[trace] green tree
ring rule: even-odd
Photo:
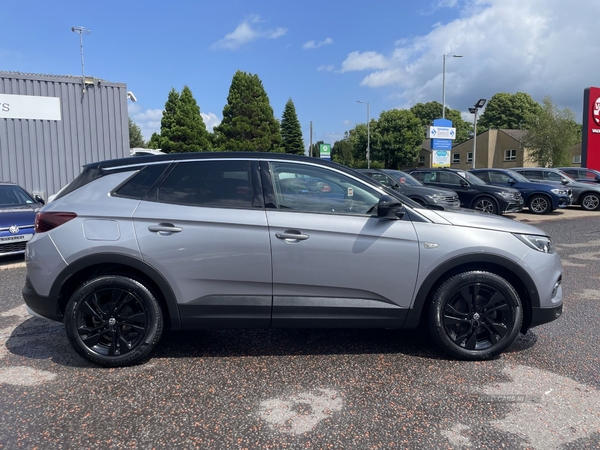
[[[287,102],[284,109],[281,124],[282,145],[286,153],[298,154],[303,155],[305,151],[304,149],[304,145],[300,123],[297,117],[295,106],[291,98]]]
[[[377,122],[376,131],[372,139],[373,146],[372,159],[383,161],[386,168],[394,169],[398,169],[406,165],[412,164],[417,158],[420,151],[423,140],[423,132],[421,120],[416,117],[410,110],[398,110],[396,109],[382,112]]]
[[[196,152],[210,150],[211,148],[209,134],[200,113],[200,109],[191,91],[188,86],[184,86],[180,96],[174,89],[169,93],[169,97],[166,104],[161,123],[161,148],[166,152]]]
[[[321,157],[320,156],[320,145],[325,143],[324,141],[320,140],[315,143],[309,148],[309,156],[317,158]]]
[[[139,126],[130,118],[128,118],[129,132],[129,144],[130,148],[145,148],[146,144],[143,138],[141,130]]]
[[[223,110],[223,119],[220,125],[214,128],[216,142],[221,150],[238,151],[248,151],[279,152],[283,151],[281,144],[282,139],[279,122],[275,119],[273,111],[261,81],[257,75],[237,71],[233,77],[226,104]]]
[[[161,149],[161,137],[159,133],[154,132],[148,142],[148,148],[153,149]]]
[[[536,122],[536,118],[541,114],[542,108],[530,95],[522,92],[517,92],[516,94],[502,93],[494,94],[488,103],[483,113],[478,120],[477,126],[478,132],[482,132],[488,129],[529,129]]]
[[[350,167],[354,167],[354,148],[349,138],[349,132],[345,132],[345,135],[343,139],[335,142],[332,148],[332,160],[340,164]]]
[[[432,101],[427,103],[418,103],[409,109],[421,122],[424,131],[423,138],[424,140],[427,136],[426,131],[428,126],[431,126],[434,119],[442,118],[442,104],[436,101]],[[452,121],[453,125],[456,130],[457,135],[454,143],[459,143],[467,140],[472,129],[472,124],[463,120],[460,111],[447,108],[446,106],[445,111],[445,118]]]
[[[523,139],[524,143],[530,150],[530,159],[542,167],[557,167],[570,165],[570,155],[569,148],[580,140],[581,136],[580,130],[575,120],[575,114],[568,108],[560,109],[554,104],[548,95],[544,99],[541,111],[536,121],[531,124],[529,129]]]
[[[358,168],[367,167],[366,151],[367,147],[368,138],[370,135],[370,159],[373,160],[373,138],[377,131],[377,120],[371,118],[369,125],[369,129],[367,129],[367,124],[363,123],[357,124],[354,129],[353,129],[348,132],[348,139],[351,143],[353,148],[353,153],[354,167]]]

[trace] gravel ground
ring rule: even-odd
[[[583,215],[575,208],[542,219],[526,213],[514,215],[516,220],[528,220],[551,234],[564,263],[565,312],[558,321],[533,329],[496,360],[476,363],[451,360],[440,354],[427,335],[420,331],[372,330],[268,330],[213,331],[168,334],[145,365],[121,369],[99,369],[88,364],[70,349],[61,324],[27,315],[20,294],[25,271],[16,258],[0,277],[0,448],[172,449],[335,448],[487,449],[510,448],[553,449],[600,448],[600,313],[599,304],[600,213]]]

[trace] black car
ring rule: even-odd
[[[490,168],[484,168],[480,169],[471,169],[470,172],[480,178],[487,183],[496,186],[516,188],[521,194],[530,212],[534,214],[546,214],[558,208],[564,208],[568,206],[572,203],[572,193],[569,188],[550,184],[531,182],[522,175],[514,171],[508,169]]]
[[[426,206],[460,207],[460,201],[456,192],[446,189],[427,187],[410,175],[402,171],[386,169],[358,169],[358,171],[364,174],[390,188],[402,193],[407,197],[420,204]]]
[[[562,171],[568,175],[576,181],[580,182],[596,184],[594,183],[600,183],[600,171],[583,167],[559,167],[557,169]]]
[[[493,186],[487,184],[479,178],[469,172],[462,170],[443,168],[424,168],[411,170],[407,172],[426,185],[454,190],[458,194],[462,207],[473,209],[492,214],[500,214],[514,212],[520,212],[525,204],[522,197],[516,189]]]

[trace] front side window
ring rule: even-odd
[[[509,184],[509,182],[513,179],[507,175],[503,173],[499,172],[490,172],[489,175],[490,182],[505,184]]]
[[[317,213],[342,214],[371,214],[378,202],[381,194],[369,186],[336,171],[312,165],[281,162],[272,162],[270,166],[277,203],[277,209],[282,210],[299,211]]]
[[[449,172],[440,172],[438,173],[439,177],[439,182],[445,184],[460,186],[461,184],[461,178],[457,175],[455,173]]]
[[[391,187],[395,185],[392,181],[387,175],[379,173],[373,173],[371,176],[373,179],[385,185],[385,186],[389,186]]]
[[[157,190],[156,199],[160,202],[194,206],[240,208],[252,208],[253,190],[251,172],[251,162],[240,160],[225,160],[223,161],[202,161],[180,162],[171,172]]]

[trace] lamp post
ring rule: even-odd
[[[370,168],[370,106],[369,102],[366,102],[367,108],[367,141],[366,156],[368,168]],[[362,104],[366,103],[364,102],[359,100],[357,102]]]
[[[473,149],[472,168],[475,169],[476,167],[476,138],[477,132],[476,134],[477,116],[478,110],[484,106],[486,102],[486,99],[480,99],[472,108],[468,108],[470,113],[474,114],[474,120],[473,124],[474,128],[473,141]]]
[[[91,32],[90,30],[84,27],[80,26],[75,26],[71,28],[72,32],[78,33],[80,37],[80,49],[81,55],[82,77],[82,92],[85,93],[85,85],[84,64],[84,60],[83,43],[82,36],[85,34],[90,34]]]
[[[442,112],[442,118],[445,118],[445,84],[446,64],[446,57],[448,56],[454,58],[462,58],[462,55],[450,55],[444,54],[443,57],[443,76],[442,97],[442,101],[443,105]]]

